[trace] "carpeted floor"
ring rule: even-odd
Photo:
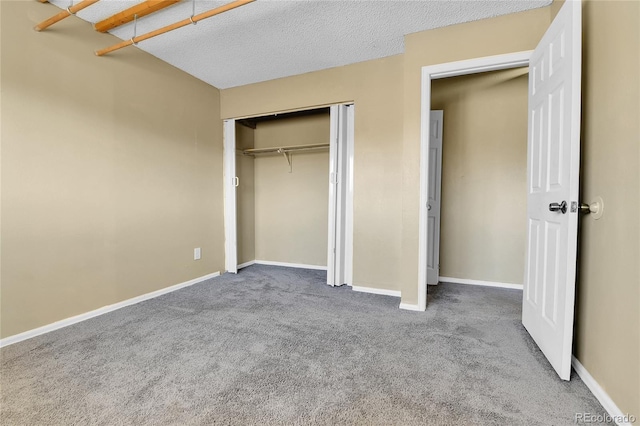
[[[178,425],[237,424],[488,425],[572,425],[576,413],[606,413],[575,373],[570,382],[560,381],[520,323],[521,291],[447,284],[431,287],[427,312],[400,311],[398,298],[358,293],[345,287],[331,288],[325,285],[325,272],[254,265],[235,275],[230,274],[2,349],[1,354],[1,425]]]

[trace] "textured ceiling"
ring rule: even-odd
[[[412,1],[314,0],[259,0],[255,2],[137,44],[139,48],[214,86],[222,89],[344,65],[403,53],[403,35],[429,29],[537,8],[550,4],[552,0],[503,0],[495,1],[473,0],[416,0]],[[192,0],[186,0],[166,9],[138,20],[137,36],[191,16],[193,5]],[[78,13],[79,17],[92,23],[100,21],[141,1],[129,0],[102,0]],[[206,11],[231,1],[195,0],[195,14]],[[130,23],[109,32],[124,40],[134,36],[134,24]],[[69,0],[49,0],[63,9],[69,6]],[[108,46],[95,46],[96,50]]]

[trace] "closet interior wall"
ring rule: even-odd
[[[256,120],[255,129],[236,123],[237,173],[239,184],[237,191],[238,221],[238,265],[254,260],[327,267],[329,160],[329,149],[297,151],[291,154],[291,169],[284,154],[274,153],[252,156],[243,154],[241,150],[249,148],[266,148],[321,144],[328,144],[330,136],[330,116],[328,112],[266,120]]]
[[[238,263],[240,265],[255,260],[255,177],[254,168],[255,160],[253,156],[244,155],[241,150],[254,148],[255,130],[249,127],[240,124],[236,121],[236,174],[239,179],[239,185],[236,192],[237,202],[237,241]]]

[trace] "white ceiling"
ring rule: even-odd
[[[550,4],[552,0],[500,0],[496,1],[474,0],[322,0],[259,0],[255,2],[137,44],[137,47],[216,87],[222,89],[395,55],[403,52],[404,35],[424,30],[542,7]],[[193,5],[191,0],[184,1],[137,21],[137,36],[191,16]],[[81,18],[94,24],[143,0],[102,0],[78,13]],[[231,1],[195,0],[195,14],[203,12]],[[132,22],[110,32],[125,41],[134,35],[134,26]],[[63,9],[69,6],[69,0],[49,0]],[[95,46],[96,50],[108,46]]]

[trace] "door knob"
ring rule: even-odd
[[[557,212],[559,211],[563,214],[565,214],[567,210],[567,205],[566,201],[562,201],[561,203],[550,203],[549,206],[549,210],[553,212]]]

